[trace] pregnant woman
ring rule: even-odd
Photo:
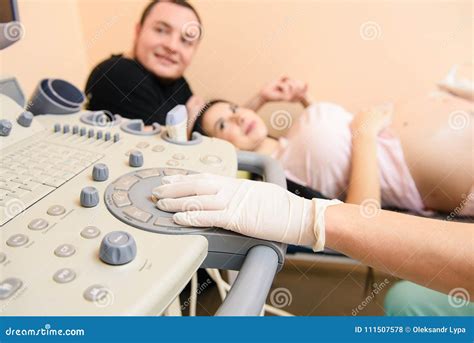
[[[436,92],[429,95],[418,96],[409,102],[369,109],[354,115],[338,105],[321,102],[308,103],[304,94],[300,94],[299,100],[308,107],[282,138],[275,139],[268,136],[268,128],[260,117],[253,111],[223,100],[214,100],[205,105],[192,126],[194,131],[229,141],[239,149],[252,151],[270,155],[282,163],[288,179],[318,191],[329,198],[336,198],[352,203],[362,204],[366,201],[376,206],[392,207],[408,210],[428,216],[432,211],[453,212],[457,215],[474,215],[473,102],[442,92]]]

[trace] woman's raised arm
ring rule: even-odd
[[[370,205],[380,207],[381,203],[380,177],[377,156],[377,136],[381,130],[387,127],[392,115],[392,109],[385,107],[380,107],[362,111],[357,114],[351,124],[352,140],[351,168],[348,188],[345,203],[362,204],[366,201],[371,201]]]

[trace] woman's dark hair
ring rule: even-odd
[[[202,125],[203,118],[206,112],[214,105],[218,103],[232,103],[228,101],[221,99],[214,99],[209,101],[201,108],[193,125],[193,130],[192,128],[191,132],[198,132],[203,135],[207,135],[204,131],[204,129]]]
[[[195,15],[200,25],[202,25],[202,23],[200,17],[197,12],[195,8],[185,0],[170,0],[166,1],[160,0],[152,0],[147,6],[144,10],[141,17],[140,21],[140,25],[144,25],[143,24],[148,16],[155,5],[161,2],[168,2],[190,9]]]

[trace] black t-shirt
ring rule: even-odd
[[[121,55],[113,55],[108,59],[102,62],[94,68],[89,77],[86,86],[86,92],[88,99],[87,110],[107,110],[115,114],[119,114],[125,118],[142,119],[147,126],[155,122],[164,125],[167,113],[178,104],[185,104],[193,94],[187,82],[183,77],[173,81],[167,81],[161,80],[142,66],[138,61],[126,58]]]

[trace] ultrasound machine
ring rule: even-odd
[[[14,77],[0,77],[0,315],[93,315],[161,315],[170,306],[199,268],[211,268],[240,271],[217,315],[260,315],[275,274],[283,266],[286,245],[250,238],[216,228],[181,227],[172,221],[172,214],[158,210],[151,197],[151,190],[159,185],[163,176],[204,172],[235,177],[239,169],[260,175],[264,181],[287,187],[281,167],[272,159],[251,153],[238,153],[228,142],[195,134],[187,143],[172,141],[163,127],[155,123],[152,130],[145,130],[141,121],[127,119],[102,111],[94,112],[77,110],[42,114],[34,116],[26,109],[23,93]],[[5,48],[18,40],[9,33],[11,28],[21,28],[16,1],[0,0],[0,48]],[[51,90],[56,86],[49,80]]]

